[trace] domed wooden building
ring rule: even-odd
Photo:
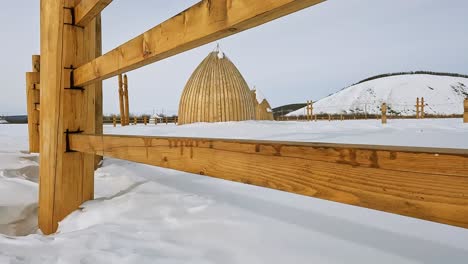
[[[220,51],[213,51],[200,63],[189,79],[184,89],[180,100],[178,118],[178,124],[187,124],[197,122],[222,122],[231,121],[256,120],[256,101],[252,100],[251,92],[246,82],[239,71],[231,61]]]

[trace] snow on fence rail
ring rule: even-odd
[[[334,144],[212,139],[102,135],[102,80],[126,72],[270,21],[324,1],[320,0],[283,0],[267,1],[245,0],[204,0],[157,26],[101,56],[101,30],[100,13],[111,0],[41,0],[41,50],[40,135],[39,227],[45,235],[55,232],[60,221],[84,202],[94,198],[94,172],[97,155],[113,157],[251,184],[414,217],[468,228],[468,150],[387,147]]]

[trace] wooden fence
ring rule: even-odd
[[[106,79],[256,26],[319,3],[324,0],[282,0],[268,1],[246,0],[204,0],[157,26],[101,56],[101,35],[100,12],[111,0],[41,0],[41,58],[40,81],[41,85],[40,134],[39,228],[47,235],[56,231],[58,222],[84,202],[94,198],[94,172],[96,155],[113,157],[276,189],[463,227],[468,227],[468,150],[409,148],[286,142],[157,137],[102,135],[102,80]]]

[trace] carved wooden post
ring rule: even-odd
[[[32,55],[32,68],[33,72],[26,72],[26,84],[27,106],[28,123],[29,145],[29,151],[32,153],[39,153],[40,149],[40,135],[39,131],[40,125],[39,126],[40,115],[39,111],[40,111],[40,72],[40,55]]]
[[[121,126],[125,126],[125,113],[126,115],[124,104],[124,92],[123,87],[122,74],[119,74],[118,77],[118,89],[119,99],[120,117],[121,117],[120,120]]]
[[[425,106],[424,97],[421,98],[420,111],[420,118],[423,119],[424,119],[425,116],[424,107]]]
[[[116,127],[116,117],[114,114],[113,119],[113,127]]]
[[[99,121],[96,117],[101,105],[98,98],[100,81],[81,87],[76,87],[74,81],[74,68],[96,57],[100,50],[100,19],[99,14],[83,27],[73,26],[72,14],[75,0],[41,0],[40,4],[41,16],[41,55],[40,76],[41,84],[40,101],[42,105],[40,115],[40,165],[38,226],[44,234],[51,234],[57,229],[58,223],[67,215],[79,207],[84,201],[93,199],[94,193],[94,177],[95,155],[70,151],[67,147],[69,133],[86,133],[95,134],[99,129]]]
[[[387,122],[387,107],[386,103],[382,103],[381,108],[381,112],[382,116],[381,118],[382,124],[386,124]]]
[[[464,103],[464,113],[463,117],[464,123],[468,123],[468,98],[465,98]]]
[[[124,106],[125,112],[125,124],[128,125],[129,125],[130,120],[129,113],[129,101],[128,84],[128,79],[126,74],[124,74],[123,79],[124,94],[124,98],[125,108]]]
[[[137,125],[137,116],[134,116],[134,125]]]

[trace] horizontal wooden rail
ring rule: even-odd
[[[75,23],[76,25],[84,27],[85,26],[93,19],[98,15],[99,15],[102,10],[112,2],[112,0],[81,0],[74,8]]]
[[[356,145],[294,142],[163,137],[137,136],[69,134],[69,146],[71,150],[111,157],[239,182],[295,193],[362,207],[468,228],[468,150]]]
[[[326,0],[273,0],[264,1],[252,0],[204,0],[182,12],[150,30],[103,55],[87,63],[76,69],[74,74],[76,86],[82,86],[98,80],[102,80],[146,65],[194,48],[256,26],[319,3]]]

